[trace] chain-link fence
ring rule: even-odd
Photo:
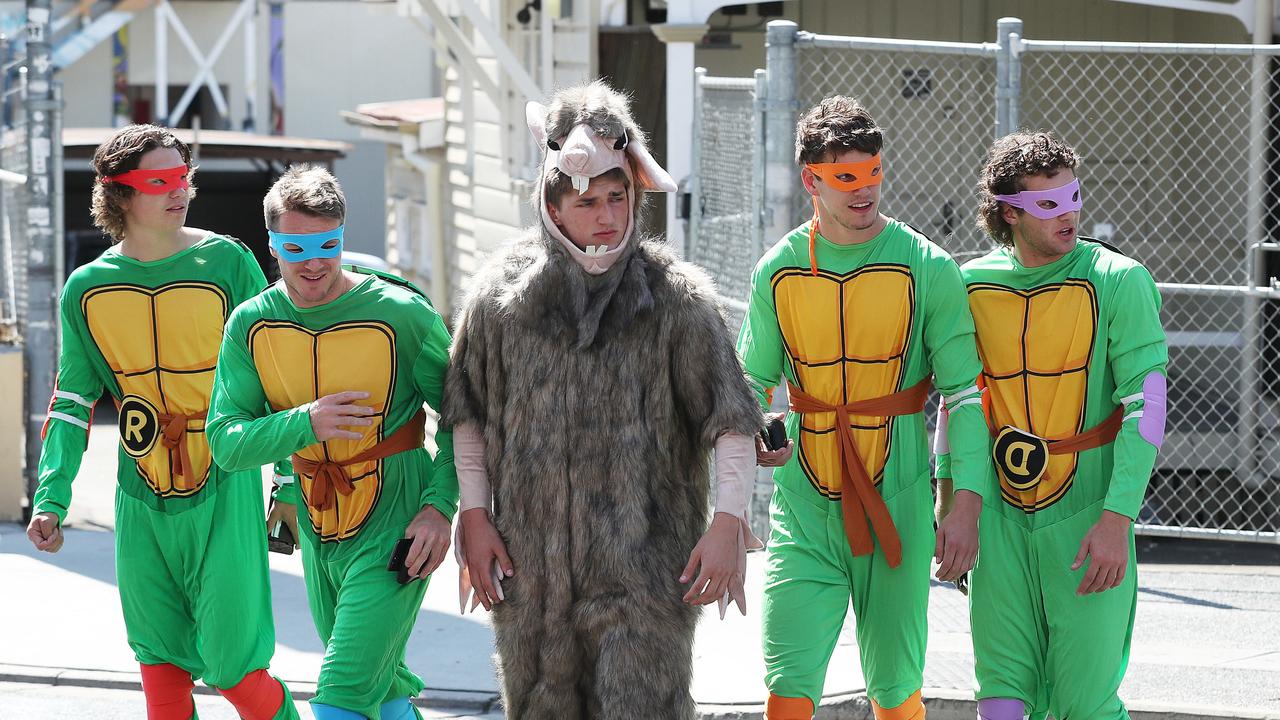
[[[695,88],[695,99],[702,111],[695,119],[692,165],[694,169],[691,191],[690,227],[685,254],[687,259],[709,270],[717,279],[724,309],[734,330],[740,325],[745,312],[751,271],[764,248],[761,222],[763,179],[763,155],[751,150],[763,144],[763,128],[758,95],[763,95],[763,88],[757,88],[757,79],[709,78],[699,68]]]
[[[990,245],[975,226],[977,199],[975,168],[980,167],[995,125],[995,107],[990,101],[994,67],[992,52],[984,45],[955,43],[925,49],[908,45],[829,36],[811,36],[798,43],[795,106],[808,108],[834,93],[858,98],[873,114],[885,134],[885,179],[881,187],[881,206],[887,214],[904,221],[956,254],[984,250]],[[793,226],[813,215],[810,197],[799,182],[795,183]]]
[[[751,115],[766,135],[752,146],[751,167],[763,162],[762,182],[719,187],[703,177],[720,163],[745,164],[741,132],[727,146],[728,158],[712,158],[704,145],[697,161],[690,247],[715,245],[720,254],[741,254],[722,243],[756,251],[813,214],[791,155],[796,114],[829,94],[857,96],[885,130],[885,169],[881,207],[938,242],[961,262],[991,248],[975,224],[977,175],[992,138],[1018,127],[1053,130],[1080,151],[1085,204],[1079,229],[1115,245],[1150,268],[1164,297],[1163,316],[1170,347],[1168,432],[1139,524],[1139,532],[1280,541],[1280,289],[1280,245],[1270,241],[1278,232],[1277,186],[1280,176],[1280,84],[1277,80],[1277,46],[1037,42],[1022,39],[1021,21],[1005,19],[998,28],[998,43],[969,44],[830,37],[797,32],[793,23],[770,24],[767,74],[757,85],[772,89],[763,116]],[[747,122],[726,99],[703,92],[695,112],[701,136],[713,136]],[[758,207],[762,236],[709,233],[749,207]],[[746,281],[736,259],[731,266],[710,264],[726,291]]]
[[[1021,43],[1019,114],[1024,127],[1052,129],[1071,142],[1082,155],[1082,174],[1087,190],[1081,229],[1109,241],[1150,268],[1165,298],[1162,315],[1170,346],[1170,410],[1167,436],[1141,519],[1145,533],[1201,534],[1202,530],[1230,538],[1276,539],[1280,523],[1280,467],[1279,364],[1275,297],[1266,279],[1280,273],[1265,241],[1275,233],[1277,103],[1275,47],[1058,43],[1028,41]]]

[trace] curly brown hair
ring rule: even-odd
[[[980,201],[978,225],[1001,245],[1011,247],[1013,243],[1011,226],[1004,220],[1001,202],[995,199],[995,195],[1011,195],[1025,190],[1024,178],[1035,175],[1049,175],[1065,169],[1074,171],[1078,163],[1077,152],[1051,133],[1019,131],[1000,138],[992,145],[981,173],[979,184]],[[1019,214],[1025,211],[1016,209]]]
[[[840,95],[828,97],[806,111],[796,124],[795,156],[797,164],[822,163],[848,150],[856,150],[873,155],[879,153],[883,145],[882,132],[866,108],[852,98]]]
[[[134,124],[120,129],[96,149],[92,159],[92,166],[96,174],[91,201],[91,215],[94,225],[108,235],[114,245],[124,239],[125,229],[126,204],[137,192],[134,188],[118,183],[103,183],[102,178],[137,169],[144,154],[157,148],[175,148],[188,168],[187,180],[192,183],[188,191],[188,201],[195,198],[196,188],[193,181],[196,168],[192,163],[190,149],[168,129],[150,124]]]
[[[345,223],[346,202],[344,193],[339,182],[326,168],[317,165],[301,164],[289,167],[275,182],[264,197],[264,218],[267,228],[272,231],[279,231],[279,219],[287,212],[296,211],[313,216],[333,219]]]

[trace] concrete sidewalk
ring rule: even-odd
[[[1130,670],[1122,693],[1137,717],[1180,717],[1280,718],[1280,566],[1203,566],[1142,564],[1139,615]],[[18,525],[0,525],[0,574],[7,592],[0,593],[0,681],[137,689],[137,667],[126,644],[114,575],[113,532],[68,529],[66,545],[56,556],[34,552]],[[458,614],[454,564],[443,566],[428,591],[408,649],[408,663],[428,681],[423,706],[487,713],[496,710],[497,690],[491,659],[494,644],[486,613]],[[764,693],[758,615],[764,557],[755,553],[749,563],[750,617],[732,615],[721,621],[709,610],[698,628],[693,694],[708,718],[758,718]],[[937,585],[930,603],[930,644],[926,669],[926,693],[933,718],[975,717],[970,693],[972,666],[964,598],[950,587]],[[272,669],[304,698],[312,692],[323,652],[307,610],[299,558],[271,555],[278,646]],[[850,622],[843,632],[828,674],[826,707],[821,718],[870,717]]]
[[[1135,718],[1280,718],[1280,548],[1140,540],[1139,605],[1130,669],[1121,693]],[[112,519],[115,438],[112,426],[95,425],[82,473],[77,480],[65,547],[55,555],[35,552],[19,525],[0,525],[0,681],[138,689],[137,666],[126,643],[115,579]],[[487,613],[458,614],[456,584],[457,570],[450,555],[427,592],[408,649],[408,664],[426,680],[423,706],[486,717],[498,711],[492,634]],[[758,637],[764,555],[752,554],[748,564],[749,617],[732,613],[722,622],[712,608],[705,612],[696,637],[693,694],[707,718],[759,718],[766,692]],[[972,658],[965,598],[948,585],[935,584],[930,601],[930,634],[924,690],[932,720],[976,717],[972,694]],[[277,639],[272,669],[302,698],[313,692],[323,652],[308,612],[299,556],[270,555]],[[851,619],[841,634],[827,678],[822,718],[870,718]]]

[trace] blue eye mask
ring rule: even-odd
[[[275,250],[280,260],[291,262],[300,262],[316,258],[327,259],[340,256],[343,249],[343,238],[345,223],[332,230],[314,233],[287,234],[268,230],[270,244]],[[336,239],[337,243],[331,248],[322,247],[328,242]],[[291,249],[285,245],[299,248]]]

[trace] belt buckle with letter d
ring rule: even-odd
[[[1047,440],[1012,426],[1004,426],[997,435],[993,444],[993,460],[1004,475],[1009,485],[1015,490],[1026,491],[1033,489],[1039,484],[1047,468],[1049,452]]]

